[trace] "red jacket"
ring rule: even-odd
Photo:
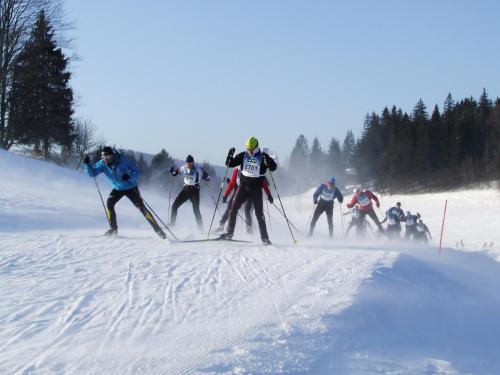
[[[238,187],[238,186],[237,182],[239,169],[234,167],[233,171],[232,176],[230,180],[224,193],[224,197],[228,197],[232,190],[233,190],[234,188],[235,192]],[[268,197],[271,196],[271,192],[269,188],[269,183],[268,185],[267,179],[263,178],[263,185],[262,187],[266,193]]]
[[[354,194],[351,200],[347,205],[348,208],[352,208],[357,204],[359,205],[359,209],[363,212],[367,212],[373,209],[372,203],[371,200],[376,201],[377,207],[381,206],[378,199],[373,193],[368,190],[365,190],[358,194]]]

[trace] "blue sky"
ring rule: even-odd
[[[179,159],[190,153],[197,159],[223,164],[228,147],[242,148],[247,137],[257,136],[262,146],[275,150],[283,161],[287,158],[298,135],[303,133],[310,141],[317,136],[325,150],[332,135],[342,140],[349,128],[359,135],[365,114],[394,104],[410,112],[420,96],[431,110],[435,103],[441,106],[449,91],[456,98],[471,96],[478,98],[484,86],[493,99],[500,95],[499,1],[351,1],[252,1],[66,0],[66,11],[77,27],[73,32],[77,52],[82,58],[72,66],[74,74],[72,84],[78,98],[77,115],[92,119],[108,142],[124,147],[154,153],[164,148]]]

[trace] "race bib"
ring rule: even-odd
[[[393,218],[391,217],[387,219],[388,226],[389,225],[394,225],[396,224],[396,220]]]
[[[414,225],[415,223],[414,219],[410,217],[411,218],[407,218],[405,222],[407,226],[408,225]]]
[[[417,231],[420,232],[425,232],[425,227],[422,225],[417,224]]]
[[[352,212],[352,216],[357,219],[361,218],[360,217],[360,211],[358,210],[353,210]]]
[[[366,207],[370,205],[371,203],[370,199],[365,195],[363,194],[357,198],[358,202],[361,206]]]
[[[325,200],[326,201],[332,201],[334,197],[334,193],[333,191],[323,190],[321,195],[321,199]]]
[[[197,176],[196,170],[192,169],[193,170],[184,169],[184,184],[192,186],[196,184]]]
[[[255,177],[260,177],[260,162],[258,159],[254,158],[249,158],[244,161],[242,174],[247,177],[252,177],[257,178]]]

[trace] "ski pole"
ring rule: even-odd
[[[170,218],[171,205],[171,201],[172,185],[172,176],[170,173],[169,190],[169,200],[168,205],[167,218]]]
[[[176,241],[180,241],[179,240],[171,230],[162,220],[147,202],[140,194],[136,193],[137,194],[138,194],[145,206],[158,220],[167,230],[172,236]]]
[[[310,215],[308,219],[306,225],[306,230],[305,228],[306,232],[309,228],[309,224],[311,220],[313,215],[316,208],[317,207],[313,206],[313,210],[312,210]]]
[[[93,170],[91,165],[89,164],[88,163],[87,167],[91,173],[97,190],[101,201],[102,205],[103,208],[109,225],[111,226],[110,214],[105,205],[99,186],[97,182],[96,177]]]
[[[292,227],[293,228],[296,230],[299,235],[303,236],[303,233],[288,219],[287,219]],[[281,212],[280,208],[273,203],[272,205],[273,205],[280,214],[286,218],[286,217],[282,211]]]
[[[273,185],[278,197],[281,207],[283,211],[283,214],[286,220],[294,245],[297,241],[294,237],[290,224],[290,223],[286,215],[286,213],[279,194],[273,175],[270,169],[271,168],[268,168],[269,174],[270,174]]]
[[[345,233],[344,225],[343,216],[342,209],[342,205],[340,202],[339,206],[340,210],[340,214],[342,227],[342,232],[344,236]]]
[[[101,192],[96,179],[95,175],[93,175],[93,179],[96,187],[99,194],[102,205],[107,219],[109,225],[111,226],[110,214],[105,205]]]
[[[207,236],[207,239],[210,235],[211,230],[217,209],[220,198],[222,194],[222,191],[224,186],[224,182],[226,179],[229,168],[229,164],[228,166],[227,164],[224,176],[222,180],[220,189],[217,200],[215,206],[215,208]]]
[[[266,200],[266,204],[268,216],[269,226],[270,231],[272,232],[271,217],[270,215],[269,204],[268,200]]]
[[[222,219],[222,214],[220,212],[218,208],[218,206],[215,200],[213,194],[212,196],[211,191],[208,182],[205,180],[204,179],[205,184],[206,184],[209,195],[211,198],[214,204],[216,210],[219,214],[219,215]]]

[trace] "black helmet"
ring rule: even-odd
[[[113,155],[114,154],[114,150],[110,147],[109,146],[105,146],[105,148],[104,146],[101,152],[103,154],[109,155]]]

